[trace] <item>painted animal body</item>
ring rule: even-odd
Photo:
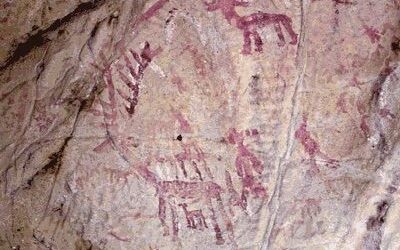
[[[263,41],[257,30],[259,28],[264,28],[272,24],[279,39],[278,45],[282,47],[285,43],[285,40],[281,26],[285,28],[291,38],[290,44],[294,45],[297,44],[297,36],[292,27],[292,21],[290,17],[282,14],[275,14],[260,12],[244,16],[240,16],[235,10],[237,6],[247,7],[249,3],[235,0],[215,0],[211,3],[205,2],[208,11],[215,11],[219,9],[230,24],[235,26],[239,29],[243,31],[243,36],[244,42],[242,52],[244,54],[250,54],[252,49],[252,37],[255,45],[255,51],[259,52],[263,52]]]

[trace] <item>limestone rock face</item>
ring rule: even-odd
[[[0,5],[0,249],[400,249],[400,146],[399,142],[400,116],[400,2],[396,0],[290,0],[274,1],[250,0],[128,0],[124,1],[94,0],[42,1],[4,0]]]

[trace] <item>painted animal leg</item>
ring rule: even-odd
[[[285,40],[284,36],[282,32],[282,30],[279,23],[275,23],[274,26],[275,30],[279,40],[278,42],[278,46],[284,46],[285,42]]]
[[[191,216],[186,213],[185,216],[186,214],[187,226],[189,228],[193,228],[193,224],[194,224],[191,218],[188,216]]]
[[[256,31],[255,31],[252,33],[253,35],[255,46],[256,46],[255,51],[260,52],[264,51],[263,50],[263,43],[261,38],[258,32]]]
[[[196,162],[194,161],[191,162],[193,167],[195,170],[195,171],[199,177],[200,181],[203,181],[202,175],[198,167],[197,166]]]
[[[165,201],[164,199],[160,197],[159,200],[159,215],[158,215],[162,225],[164,229],[164,231],[163,235],[165,236],[169,235],[169,231],[168,227],[166,223],[166,206]]]
[[[223,220],[225,224],[226,228],[228,232],[228,236],[231,242],[235,245],[236,245],[235,239],[234,238],[234,234],[233,227],[232,223],[226,213],[224,207],[222,200],[222,199],[219,194],[217,198],[217,204],[219,211],[223,218]]]
[[[211,202],[209,202],[209,205],[208,205],[211,212],[211,221],[215,232],[216,242],[217,245],[221,245],[225,242],[222,236],[222,233],[217,221],[216,214],[214,208],[212,206]]]
[[[191,228],[196,229],[196,225],[195,218],[192,217],[194,216],[190,216],[189,221],[190,221],[189,226]]]
[[[293,45],[297,44],[298,40],[298,36],[294,31],[292,27],[292,23],[290,19],[284,19],[286,20],[282,20],[281,23],[283,25],[290,36],[291,38],[291,42],[289,43]]]
[[[251,32],[247,30],[244,30],[243,32],[243,36],[244,42],[242,50],[242,54],[250,54],[251,52],[251,37],[250,39]]]
[[[205,162],[205,157],[204,153],[201,148],[197,147],[195,147],[196,155],[197,153],[198,162],[200,163],[200,167],[204,169],[210,179],[213,179],[213,176],[209,167],[208,166],[206,160]]]
[[[179,165],[185,178],[187,178],[187,173],[184,162],[182,160],[181,162],[180,160]]]
[[[206,223],[205,218],[201,210],[200,211],[200,217],[199,218],[201,227],[209,228],[208,227]]]
[[[178,220],[177,213],[174,207],[171,204],[170,208],[171,206],[171,216],[172,222],[173,236],[173,240],[176,240],[178,236],[178,230],[179,232],[178,224]]]

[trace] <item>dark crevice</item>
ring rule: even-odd
[[[58,169],[60,165],[61,164],[65,149],[69,141],[72,137],[73,136],[69,136],[64,139],[64,142],[60,149],[56,152],[49,156],[50,161],[37,172],[29,179],[28,179],[27,183],[30,187],[37,176],[53,173],[57,174],[58,173]]]
[[[90,33],[90,37],[91,39],[95,37],[97,33],[98,29],[99,31],[100,24],[101,24],[103,20],[98,22],[94,25],[94,26]]]
[[[78,119],[81,112],[86,109],[90,108],[91,105],[96,94],[96,88],[93,88],[88,98],[80,101],[80,105],[76,116],[74,125],[72,131],[70,135],[64,139],[64,142],[58,151],[54,153],[49,157],[50,161],[31,177],[27,181],[28,186],[30,187],[37,176],[44,175],[48,173],[55,174],[57,179],[57,176],[63,158],[65,149],[68,143],[73,137],[75,130],[76,123]]]
[[[0,65],[0,71],[5,69],[30,53],[34,49],[42,46],[50,41],[48,34],[60,28],[60,27],[83,14],[87,13],[96,9],[104,4],[106,0],[95,0],[79,4],[72,12],[62,18],[55,20],[47,29],[37,31],[37,33],[29,36],[25,42],[19,43],[13,53],[5,62],[1,67]]]

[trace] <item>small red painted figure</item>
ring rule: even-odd
[[[199,228],[201,230],[208,227],[206,223],[205,218],[203,214],[201,209],[188,211],[190,210],[187,209],[187,204],[186,203],[182,203],[178,205],[181,206],[184,211],[187,221],[187,226],[190,228],[195,229]]]
[[[244,144],[244,140],[245,136],[254,136],[258,135],[258,130],[252,130],[251,133],[248,129],[244,135],[243,131],[241,132],[237,132],[236,129],[230,129],[228,136],[228,143],[237,145],[237,156],[235,162],[237,175],[241,178],[242,185],[242,189],[241,200],[240,206],[245,207],[247,202],[247,198],[250,193],[256,197],[266,197],[266,190],[261,184],[256,175],[261,175],[263,171],[264,167],[263,163],[258,159],[254,153],[249,150],[247,145]],[[229,176],[225,176],[227,177],[227,183],[231,182]]]
[[[302,144],[305,151],[309,156],[311,161],[312,172],[314,173],[318,173],[319,169],[316,162],[316,157],[318,156],[322,159],[326,161],[326,162],[335,166],[337,165],[337,160],[331,158],[321,151],[320,148],[319,143],[313,138],[311,134],[307,128],[307,120],[306,116],[303,116],[303,120],[302,122],[296,131],[294,135],[297,140]]]
[[[244,16],[240,16],[234,9],[239,6],[246,7],[250,4],[247,2],[235,0],[214,0],[212,3],[205,2],[208,11],[222,10],[221,11],[227,21],[232,25],[243,31],[244,42],[242,52],[244,54],[251,54],[251,45],[252,43],[251,38],[253,38],[256,52],[263,52],[263,41],[257,30],[259,28],[264,28],[272,24],[279,39],[278,45],[282,47],[285,43],[285,38],[282,31],[281,25],[286,29],[291,39],[290,44],[294,45],[297,44],[297,36],[292,27],[292,21],[290,17],[282,14],[275,14],[259,12]]]

